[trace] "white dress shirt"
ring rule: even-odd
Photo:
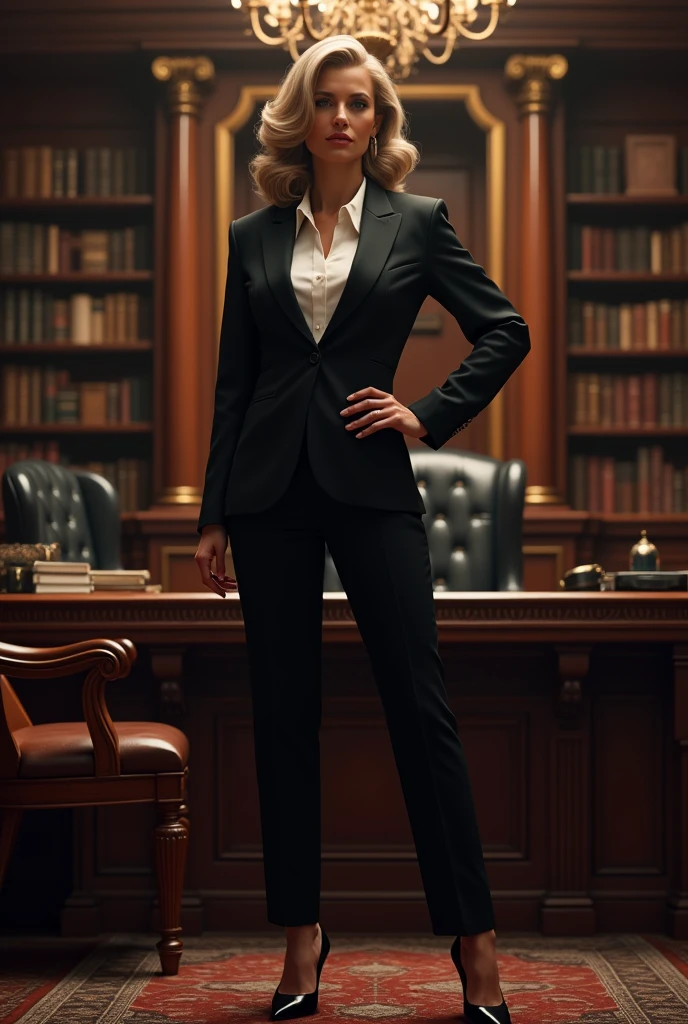
[[[296,235],[291,268],[291,280],[297,300],[315,341],[319,342],[342,294],[358,244],[366,184],[366,177],[350,202],[340,208],[329,253],[325,259],[321,238],[312,215],[309,186],[296,210]]]

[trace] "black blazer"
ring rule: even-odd
[[[336,499],[356,505],[395,510],[427,511],[415,480],[404,434],[387,427],[358,440],[344,425],[352,419],[340,415],[349,394],[371,385],[392,394],[394,374],[420,307],[427,294],[436,298],[455,318],[474,349],[445,382],[409,406],[429,432],[421,440],[435,451],[490,403],[530,349],[529,331],[525,321],[456,237],[444,200],[385,190],[368,175],[357,249],[344,290],[318,345],[314,339],[299,306],[290,279],[297,201],[283,208],[271,204],[230,223],[228,268],[222,321],[213,423],[198,530],[210,523],[223,524],[225,513],[251,513],[266,509],[283,494],[295,468],[305,428],[313,471],[320,485]]]

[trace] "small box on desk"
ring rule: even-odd
[[[688,591],[688,571],[666,571],[652,570],[650,571],[622,571],[608,574],[613,580],[612,589],[619,591]]]

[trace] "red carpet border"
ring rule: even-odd
[[[281,935],[212,934],[186,940],[179,976],[172,978],[161,976],[154,936],[114,936],[95,945],[73,940],[3,937],[0,941],[0,1021],[8,1024],[222,1024],[236,1020],[246,1024],[268,1020],[270,1002],[281,975],[284,947]],[[544,938],[535,934],[498,934],[498,954],[501,984],[515,1024],[688,1024],[688,944],[658,935],[600,935],[587,938]],[[322,973],[318,1017],[321,1022],[397,1022],[414,1018],[425,1022],[462,1021],[461,983],[449,956],[450,937],[337,935],[328,931],[333,946]]]

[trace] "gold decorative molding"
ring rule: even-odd
[[[202,492],[194,486],[190,485],[176,485],[165,488],[156,500],[156,504],[163,505],[172,505],[176,506],[187,505],[198,505],[202,500]]]
[[[525,503],[531,505],[564,504],[564,501],[554,485],[527,485],[525,491]]]
[[[167,96],[169,113],[179,115],[185,114],[199,117],[200,113],[202,97],[198,84],[208,82],[214,78],[215,70],[213,62],[208,57],[170,57],[160,56],[153,61],[151,68],[153,75],[158,81],[168,83]]]
[[[400,100],[446,101],[450,103],[463,102],[472,120],[486,134],[486,208],[487,248],[486,271],[499,287],[504,288],[505,260],[506,173],[506,124],[485,107],[478,84],[406,85],[396,86]],[[237,103],[232,111],[215,125],[216,205],[216,338],[219,340],[228,253],[228,237],[230,224],[234,217],[235,136],[253,114],[258,103],[273,98],[277,93],[279,85],[248,85],[241,88]],[[500,460],[504,459],[504,399],[501,391],[488,406],[488,449],[491,456]]]
[[[515,101],[521,117],[533,114],[544,114],[549,112],[552,95],[552,81],[561,80],[568,72],[568,62],[562,54],[539,55],[513,54],[507,61],[505,67],[505,73],[510,82],[519,83]]]

